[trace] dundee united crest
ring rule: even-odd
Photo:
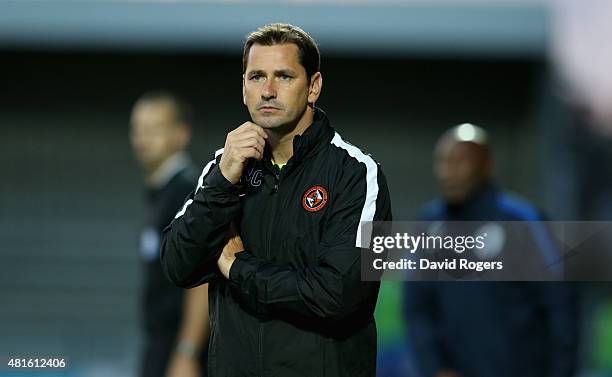
[[[322,209],[326,204],[328,199],[328,195],[327,190],[323,187],[318,185],[312,187],[307,190],[303,196],[302,201],[302,205],[305,210],[311,212],[316,212]]]

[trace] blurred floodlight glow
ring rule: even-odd
[[[485,131],[481,128],[469,123],[465,123],[460,125],[456,126],[454,133],[455,138],[460,141],[467,142],[471,142],[479,144],[486,144],[487,139]]]
[[[470,124],[463,124],[458,127],[457,131],[457,135],[460,140],[465,141],[472,141],[474,138],[476,134],[474,127]]]

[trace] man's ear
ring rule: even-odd
[[[242,78],[242,89],[243,103],[246,107],[246,102],[245,85],[245,76],[243,73]]]
[[[308,98],[308,103],[314,104],[317,100],[318,99],[321,92],[323,83],[322,76],[320,72],[317,72],[311,76],[309,91]]]

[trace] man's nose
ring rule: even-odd
[[[261,92],[262,99],[269,100],[267,99],[275,98],[276,96],[276,90],[275,86],[274,79],[270,79],[272,80],[266,80],[262,88],[262,94]]]

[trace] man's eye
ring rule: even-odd
[[[252,77],[251,75],[251,80],[256,81],[260,81],[263,77],[263,75],[253,75]]]
[[[281,81],[288,81],[292,79],[293,77],[294,76],[286,75],[278,75],[278,79]]]

